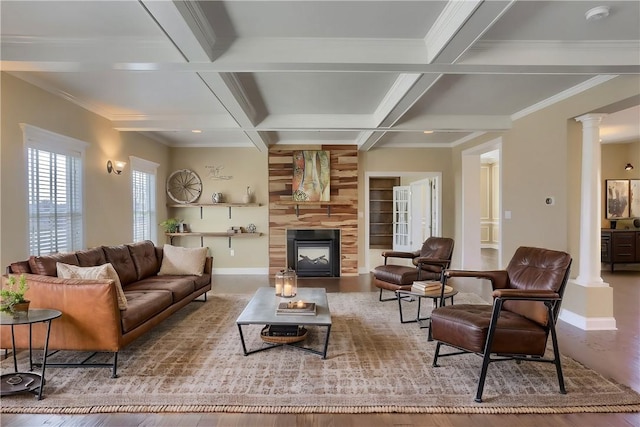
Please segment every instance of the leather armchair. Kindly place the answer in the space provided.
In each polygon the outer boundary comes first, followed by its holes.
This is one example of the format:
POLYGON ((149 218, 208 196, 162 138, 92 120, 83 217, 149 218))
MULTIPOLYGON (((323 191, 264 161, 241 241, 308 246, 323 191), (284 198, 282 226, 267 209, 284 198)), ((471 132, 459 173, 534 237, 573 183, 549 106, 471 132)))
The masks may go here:
POLYGON ((450 266, 454 245, 453 239, 441 237, 429 237, 423 244, 420 250, 411 252, 391 251, 383 251, 384 264, 375 268, 373 272, 374 278, 374 283, 380 290, 379 301, 396 300, 396 297, 383 299, 383 290, 395 291, 400 290, 410 290, 414 280, 440 280, 442 272, 450 266), (413 266, 389 264, 388 260, 393 258, 404 259, 411 259, 413 266))
POLYGON ((561 393, 566 394, 555 327, 572 260, 570 255, 564 252, 530 247, 519 247, 505 270, 493 271, 474 271, 446 270, 443 275, 443 282, 450 277, 469 277, 490 280, 493 290, 493 305, 462 304, 436 308, 431 313, 431 336, 437 343, 432 366, 438 367, 438 358, 466 353, 476 353, 484 356, 475 397, 475 402, 481 402, 486 375, 490 363, 509 360, 554 363, 561 393), (551 335, 553 347, 553 358, 544 358, 549 334, 551 335), (458 351, 441 354, 442 345, 453 347, 458 351))

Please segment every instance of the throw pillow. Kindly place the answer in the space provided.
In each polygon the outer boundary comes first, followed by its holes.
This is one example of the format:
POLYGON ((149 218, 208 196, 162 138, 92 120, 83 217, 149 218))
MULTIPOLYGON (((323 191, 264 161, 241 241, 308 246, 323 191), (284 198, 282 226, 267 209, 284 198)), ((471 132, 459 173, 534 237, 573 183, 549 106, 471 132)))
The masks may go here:
POLYGON ((163 255, 161 267, 157 275, 193 275, 202 276, 204 269, 208 248, 191 248, 179 247, 165 244, 163 248, 163 255))
POLYGON ((113 280, 116 286, 116 290, 119 310, 126 310, 128 306, 127 300, 117 273, 111 263, 107 263, 99 266, 89 267, 79 267, 74 265, 66 264, 58 262, 56 265, 58 277, 63 278, 88 279, 109 279, 113 280))

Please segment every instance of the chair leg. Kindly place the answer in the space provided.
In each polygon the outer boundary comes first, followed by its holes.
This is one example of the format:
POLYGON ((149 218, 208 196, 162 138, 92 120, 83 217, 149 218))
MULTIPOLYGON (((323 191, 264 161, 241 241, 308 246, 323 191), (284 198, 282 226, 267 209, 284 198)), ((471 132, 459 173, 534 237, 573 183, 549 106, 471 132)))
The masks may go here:
POLYGON ((502 304, 502 300, 499 298, 494 299, 494 305, 484 350, 483 355, 483 362, 478 383, 476 395, 474 401, 480 403, 482 402, 482 395, 488 368, 491 361, 491 353, 492 343, 495 333, 495 331, 500 313, 502 304))
MULTIPOLYGON (((432 367, 439 367, 439 365, 437 363, 438 358, 441 345, 441 342, 438 341, 436 347, 433 360, 432 363, 432 367)), ((431 335, 431 328, 429 328, 429 335, 431 335)))
POLYGON ((548 311, 549 325, 551 332, 552 342, 554 354, 554 363, 556 367, 560 391, 561 394, 566 394, 566 392, 563 375, 561 364, 560 354, 558 346, 556 330, 555 325, 555 320, 553 316, 552 309, 551 305, 548 305, 548 311))

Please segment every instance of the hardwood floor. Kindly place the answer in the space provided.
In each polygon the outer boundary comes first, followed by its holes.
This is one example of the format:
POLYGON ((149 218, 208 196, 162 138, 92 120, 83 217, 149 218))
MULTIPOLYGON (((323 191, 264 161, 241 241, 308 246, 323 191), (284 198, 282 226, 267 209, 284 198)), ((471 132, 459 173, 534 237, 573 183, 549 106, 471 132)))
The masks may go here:
MULTIPOLYGON (((106 414, 84 415, 19 415, 1 414, 0 423, 3 427, 32 426, 236 426, 332 426, 383 426, 426 427, 463 426, 476 427, 485 426, 508 427, 565 427, 606 426, 625 427, 640 426, 640 413, 594 414, 520 415, 483 415, 449 414, 424 415, 408 414, 370 414, 365 415, 331 414, 272 415, 268 414, 194 414, 106 414)), ((575 359, 601 373, 640 392, 640 325, 638 307, 640 300, 640 271, 633 269, 626 271, 620 270, 612 274, 604 269, 601 277, 614 288, 614 313, 619 330, 586 332, 563 322, 559 322, 559 339, 562 353, 575 359)), ((214 276, 214 293, 251 293, 258 287, 267 285, 270 281, 268 276, 214 276)), ((368 275, 323 280, 322 285, 330 292, 346 292, 377 291, 368 275)), ((317 280, 301 278, 299 282, 301 286, 318 286, 317 280)), ((460 283, 465 292, 473 290, 473 285, 460 283)), ((476 291, 485 299, 487 291, 476 287, 476 291)))

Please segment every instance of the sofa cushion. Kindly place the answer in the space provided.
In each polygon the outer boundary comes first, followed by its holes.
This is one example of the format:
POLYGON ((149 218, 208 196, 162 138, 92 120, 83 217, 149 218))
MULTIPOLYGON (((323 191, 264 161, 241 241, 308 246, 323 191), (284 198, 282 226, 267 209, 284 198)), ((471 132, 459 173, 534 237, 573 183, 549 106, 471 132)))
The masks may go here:
POLYGON ((121 245, 117 246, 103 246, 103 248, 107 262, 111 263, 116 270, 123 286, 133 282, 137 280, 137 272, 128 248, 126 245, 121 245))
POLYGON ((161 312, 172 304, 172 296, 170 291, 153 290, 151 291, 127 291, 126 294, 129 306, 127 311, 122 312, 121 325, 124 334, 141 325, 153 317, 161 312))
POLYGON ((160 290, 172 292, 172 304, 185 298, 194 292, 196 288, 194 282, 197 276, 186 276, 182 277, 168 276, 152 276, 128 285, 125 288, 126 292, 137 291, 145 291, 160 290))
POLYGON ((31 273, 31 268, 30 268, 28 260, 27 261, 23 261, 15 262, 11 263, 10 266, 11 273, 17 274, 24 273, 31 273))
POLYGON ((163 247, 163 255, 161 267, 157 275, 195 275, 200 276, 203 274, 208 248, 191 248, 179 247, 166 244, 163 247))
POLYGON ((150 276, 156 275, 158 273, 160 264, 156 255, 156 251, 154 243, 148 240, 127 245, 135 266, 137 274, 137 280, 140 280, 150 276))
POLYGON ((57 267, 58 277, 72 279, 109 279, 114 281, 116 288, 119 310, 127 310, 128 304, 117 273, 113 266, 109 263, 98 266, 88 267, 81 267, 58 262, 57 267))
POLYGON ((107 263, 102 247, 93 248, 76 252, 76 255, 78 259, 78 265, 82 267, 86 267, 97 266, 102 265, 107 263))
POLYGON ((29 259, 29 265, 32 273, 34 274, 57 277, 57 270, 56 263, 59 262, 72 265, 78 265, 78 261, 75 253, 58 253, 44 256, 31 256, 29 259))

